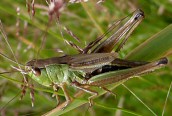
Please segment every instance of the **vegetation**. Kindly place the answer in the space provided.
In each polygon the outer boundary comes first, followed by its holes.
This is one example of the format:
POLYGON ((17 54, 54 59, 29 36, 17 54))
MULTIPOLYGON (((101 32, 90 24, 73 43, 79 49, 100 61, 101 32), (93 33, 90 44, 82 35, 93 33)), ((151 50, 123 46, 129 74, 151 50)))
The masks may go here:
MULTIPOLYGON (((5 32, 8 38, 9 43, 19 63, 24 64, 28 61, 35 58, 46 58, 64 55, 60 52, 56 52, 62 50, 66 54, 77 54, 78 52, 73 48, 64 42, 64 38, 78 45, 82 48, 105 32, 112 23, 128 15, 138 8, 142 9, 145 13, 145 18, 141 24, 136 29, 120 53, 120 57, 130 59, 152 61, 161 57, 167 57, 169 60, 168 66, 146 75, 131 79, 123 84, 117 86, 113 91, 117 95, 116 99, 113 95, 107 93, 100 96, 94 100, 95 103, 93 107, 88 109, 87 98, 81 96, 75 99, 75 100, 67 109, 59 111, 59 110, 54 111, 54 115, 61 114, 68 116, 77 115, 92 115, 90 116, 99 115, 147 115, 170 115, 172 106, 172 96, 170 92, 170 88, 172 84, 172 72, 171 74, 172 66, 171 62, 172 58, 172 25, 169 24, 172 22, 172 12, 171 1, 154 0, 150 1, 141 0, 137 1, 132 0, 128 1, 120 0, 107 0, 100 4, 96 4, 97 1, 91 1, 84 3, 80 3, 76 4, 68 3, 60 13, 60 26, 58 23, 57 18, 53 18, 50 22, 51 17, 48 13, 48 5, 45 1, 39 0, 35 1, 33 9, 30 0, 23 1, 19 0, 1 0, 0 7, 0 18, 5 32), (80 43, 72 37, 67 34, 63 29, 64 26, 70 29, 80 39, 80 43), (64 37, 62 37, 60 32, 64 32, 64 37), (36 11, 33 17, 32 11, 36 11), (150 40, 145 43, 143 42, 146 40, 150 40), (152 43, 150 41, 152 40, 156 40, 152 43)), ((20 101, 21 87, 23 76, 18 72, 14 72, 14 69, 10 66, 18 66, 4 57, 0 57, 0 72, 10 72, 12 73, 0 74, 0 101, 1 115, 41 115, 47 113, 56 107, 56 99, 52 97, 53 90, 50 88, 46 88, 36 83, 28 77, 30 83, 34 84, 34 94, 35 98, 34 107, 31 106, 30 89, 28 88, 25 96, 20 101)), ((0 35, 0 52, 12 59, 15 60, 13 55, 3 36, 2 32, 0 35)), ((77 91, 72 88, 68 88, 70 95, 74 95, 77 91)), ((62 96, 60 101, 64 101, 63 93, 61 90, 58 94, 62 96)))

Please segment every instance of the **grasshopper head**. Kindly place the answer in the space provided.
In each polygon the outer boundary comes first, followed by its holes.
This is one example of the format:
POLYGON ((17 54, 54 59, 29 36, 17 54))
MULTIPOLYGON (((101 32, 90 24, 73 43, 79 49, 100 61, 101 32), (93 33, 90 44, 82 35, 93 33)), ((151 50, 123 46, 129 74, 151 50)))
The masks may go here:
POLYGON ((41 68, 34 65, 36 61, 37 60, 32 60, 28 62, 27 63, 26 65, 27 75, 29 75, 29 77, 30 77, 35 81, 44 86, 47 86, 48 87, 52 84, 49 78, 48 77, 47 73, 45 68, 41 68))
POLYGON ((37 77, 41 75, 41 69, 34 67, 26 66, 27 74, 33 73, 31 74, 33 74, 37 77))

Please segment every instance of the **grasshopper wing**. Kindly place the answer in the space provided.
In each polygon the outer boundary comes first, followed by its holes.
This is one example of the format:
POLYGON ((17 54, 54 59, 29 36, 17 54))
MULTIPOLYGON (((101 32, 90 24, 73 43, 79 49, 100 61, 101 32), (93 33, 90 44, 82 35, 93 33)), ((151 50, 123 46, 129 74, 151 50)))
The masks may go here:
POLYGON ((32 60, 27 63, 27 66, 38 68, 45 68, 45 66, 57 64, 68 64, 71 69, 76 70, 81 70, 85 72, 92 72, 97 69, 105 65, 109 64, 117 58, 117 53, 95 53, 91 54, 85 54, 69 55, 61 57, 53 57, 53 58, 32 60))

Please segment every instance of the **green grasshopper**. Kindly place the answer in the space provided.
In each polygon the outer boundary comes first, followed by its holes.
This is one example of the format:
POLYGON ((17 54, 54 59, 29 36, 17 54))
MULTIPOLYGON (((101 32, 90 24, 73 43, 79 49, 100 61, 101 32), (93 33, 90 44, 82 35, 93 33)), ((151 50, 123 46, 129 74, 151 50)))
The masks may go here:
MULTIPOLYGON (((138 9, 133 14, 122 26, 120 25, 117 31, 116 31, 108 38, 104 40, 104 41, 97 45, 97 43, 101 41, 106 36, 106 32, 104 35, 92 42, 81 51, 80 54, 72 55, 67 55, 60 57, 56 57, 45 59, 36 59, 27 62, 26 66, 27 70, 25 72, 34 80, 40 84, 47 87, 53 87, 54 91, 58 91, 60 87, 63 91, 66 99, 66 104, 64 108, 70 103, 71 99, 66 89, 66 85, 70 85, 93 95, 88 98, 90 106, 93 104, 92 99, 98 95, 98 92, 92 90, 86 87, 87 86, 92 87, 90 86, 95 86, 100 87, 107 91, 111 91, 106 88, 107 85, 115 83, 122 80, 128 79, 131 77, 135 76, 152 71, 166 65, 168 61, 167 58, 163 58, 154 62, 147 62, 131 61, 125 60, 118 58, 118 53, 125 43, 132 32, 142 20, 144 17, 144 12, 138 9), (111 53, 114 47, 118 46, 117 47, 115 53, 111 53), (120 39, 122 42, 119 44, 120 39)), ((109 28, 109 32, 113 30, 114 26, 121 24, 118 20, 113 26, 109 28)))
MULTIPOLYGON (((131 78, 131 77, 146 73, 154 70, 166 65, 168 61, 167 58, 162 58, 158 60, 153 62, 137 61, 133 61, 125 60, 118 58, 118 53, 126 42, 128 38, 133 31, 143 19, 144 15, 143 11, 139 10, 134 11, 131 17, 129 19, 128 17, 124 18, 125 22, 123 25, 120 20, 118 21, 110 27, 108 31, 100 37, 94 41, 88 44, 84 49, 80 49, 80 54, 72 55, 67 55, 60 57, 56 57, 45 59, 35 59, 30 61, 26 63, 26 70, 19 69, 21 72, 28 75, 34 80, 40 84, 47 87, 51 87, 57 92, 60 87, 63 91, 67 102, 66 103, 63 108, 64 108, 72 101, 67 91, 66 87, 67 85, 72 86, 79 89, 91 94, 91 95, 88 99, 91 107, 93 103, 92 99, 98 95, 98 92, 92 90, 88 87, 94 86, 99 87, 109 92, 112 92, 106 88, 107 85, 131 78), (114 33, 109 37, 107 39, 103 40, 110 31, 116 29, 114 33), (115 52, 111 51, 116 48, 115 52)), ((55 96, 58 98, 58 95, 55 96)))

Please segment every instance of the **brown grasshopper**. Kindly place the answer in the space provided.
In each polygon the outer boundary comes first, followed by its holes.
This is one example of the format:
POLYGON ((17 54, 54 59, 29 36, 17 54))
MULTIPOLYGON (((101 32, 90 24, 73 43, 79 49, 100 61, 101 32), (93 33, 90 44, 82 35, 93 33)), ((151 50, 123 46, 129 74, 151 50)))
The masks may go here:
POLYGON ((148 72, 152 71, 163 66, 167 64, 168 61, 167 58, 162 58, 154 62, 147 62, 131 61, 125 60, 118 58, 118 53, 125 43, 130 35, 137 26, 142 20, 144 17, 144 12, 139 9, 132 13, 134 14, 120 27, 121 20, 117 21, 114 25, 111 26, 107 32, 84 48, 79 50, 81 54, 71 55, 67 55, 60 57, 56 57, 45 59, 38 59, 27 62, 27 74, 34 80, 40 84, 49 87, 53 87, 55 92, 60 88, 63 90, 66 100, 67 101, 65 107, 69 104, 71 100, 69 95, 66 89, 66 85, 70 85, 86 92, 92 94, 92 96, 88 98, 91 107, 92 103, 92 99, 99 94, 97 92, 85 87, 86 86, 95 86, 100 87, 107 91, 111 91, 106 88, 107 85, 115 83, 122 80, 148 72), (111 36, 99 44, 98 43, 111 31, 118 25, 119 27, 111 36), (116 51, 113 54, 112 51, 117 45, 116 51))

